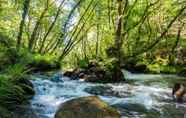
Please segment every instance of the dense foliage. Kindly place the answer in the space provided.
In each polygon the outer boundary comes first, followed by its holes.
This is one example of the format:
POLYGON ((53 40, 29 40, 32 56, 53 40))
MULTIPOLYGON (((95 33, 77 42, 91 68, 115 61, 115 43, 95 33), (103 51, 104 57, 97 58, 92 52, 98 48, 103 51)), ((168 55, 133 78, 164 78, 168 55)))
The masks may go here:
POLYGON ((176 1, 168 0, 164 1, 160 0, 155 1, 137 0, 130 1, 126 0, 117 1, 111 0, 100 1, 94 0, 42 0, 35 1, 29 0, 2 0, 1 5, 0 30, 3 34, 8 36, 16 42, 17 48, 25 48, 34 53, 53 55, 61 61, 68 61, 70 66, 71 65, 77 64, 78 60, 91 59, 107 59, 106 50, 111 49, 111 55, 116 56, 117 48, 113 48, 116 43, 118 19, 121 17, 122 22, 120 23, 121 27, 120 34, 121 41, 119 42, 121 46, 121 57, 123 62, 134 58, 138 61, 143 61, 146 57, 148 62, 155 63, 157 61, 165 65, 170 64, 182 64, 185 60, 183 59, 185 55, 178 57, 178 53, 181 53, 185 51, 185 8, 185 1, 176 1), (118 9, 120 3, 122 12, 120 15, 118 9), (160 54, 164 52, 166 55, 160 54), (175 62, 178 58, 179 62, 175 62))

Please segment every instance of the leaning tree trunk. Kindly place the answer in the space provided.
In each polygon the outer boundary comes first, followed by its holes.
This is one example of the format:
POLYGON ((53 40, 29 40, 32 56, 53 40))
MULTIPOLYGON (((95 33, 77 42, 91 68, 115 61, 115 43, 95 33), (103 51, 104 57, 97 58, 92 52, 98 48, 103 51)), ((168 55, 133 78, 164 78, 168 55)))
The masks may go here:
POLYGON ((29 8, 30 0, 25 0, 24 3, 23 11, 22 15, 22 19, 20 23, 18 36, 17 37, 17 44, 16 45, 17 49, 19 49, 21 44, 23 31, 26 19, 26 17, 28 13, 29 8))
POLYGON ((46 12, 47 13, 49 6, 49 0, 47 0, 47 3, 45 7, 40 16, 35 25, 32 33, 28 43, 28 50, 31 52, 33 48, 36 41, 36 36, 38 32, 38 30, 44 17, 45 17, 46 12))
POLYGON ((45 51, 46 50, 43 51, 45 44, 46 41, 48 36, 49 36, 50 33, 53 29, 56 23, 61 11, 61 7, 62 7, 65 1, 66 0, 61 1, 61 2, 59 6, 56 14, 54 20, 49 27, 49 28, 44 36, 44 37, 41 42, 41 45, 39 49, 39 53, 44 53, 45 51))

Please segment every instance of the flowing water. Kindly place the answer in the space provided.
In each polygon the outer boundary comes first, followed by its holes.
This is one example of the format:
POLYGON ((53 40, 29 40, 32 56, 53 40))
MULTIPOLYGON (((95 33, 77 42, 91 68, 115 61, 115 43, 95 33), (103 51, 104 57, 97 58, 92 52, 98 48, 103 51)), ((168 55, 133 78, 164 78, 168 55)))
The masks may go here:
POLYGON ((47 79, 43 76, 38 76, 32 81, 36 90, 36 94, 30 102, 29 107, 23 105, 24 113, 20 112, 16 114, 22 114, 14 117, 21 118, 53 118, 56 110, 60 104, 68 100, 79 97, 84 96, 96 95, 109 104, 119 110, 123 118, 186 118, 186 102, 181 103, 177 103, 173 102, 171 94, 171 88, 175 82, 181 82, 186 83, 186 78, 178 77, 174 75, 164 75, 136 74, 132 74, 126 71, 124 71, 127 81, 126 83, 104 84, 97 84, 87 83, 82 81, 76 80, 71 80, 68 78, 62 77, 56 74, 52 77, 47 79))

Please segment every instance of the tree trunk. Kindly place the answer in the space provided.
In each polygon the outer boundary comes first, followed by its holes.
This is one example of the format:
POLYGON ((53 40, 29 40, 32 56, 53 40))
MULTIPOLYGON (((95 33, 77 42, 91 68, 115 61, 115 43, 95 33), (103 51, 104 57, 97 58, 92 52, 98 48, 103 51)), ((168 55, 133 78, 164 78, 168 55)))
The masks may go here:
POLYGON ((122 24, 123 24, 122 20, 123 12, 122 14, 123 8, 123 0, 117 0, 118 4, 118 15, 116 28, 115 39, 115 48, 117 52, 116 53, 117 62, 116 62, 114 71, 112 79, 113 77, 114 81, 120 81, 124 79, 124 76, 121 70, 121 56, 122 40, 122 24))
POLYGON ((171 50, 171 52, 169 56, 169 64, 172 64, 170 65, 174 64, 174 60, 175 50, 178 45, 180 41, 181 33, 183 29, 185 24, 183 22, 182 26, 179 27, 177 34, 176 40, 171 50))
POLYGON ((27 13, 28 15, 29 8, 30 0, 25 0, 24 3, 23 11, 22 15, 22 19, 20 23, 18 36, 17 37, 17 42, 16 46, 18 50, 19 50, 21 43, 22 39, 23 29, 25 24, 27 13))
POLYGON ((97 34, 96 47, 96 56, 97 60, 99 56, 99 38, 100 30, 99 32, 100 27, 98 23, 97 26, 97 34))
POLYGON ((39 26, 40 26, 41 22, 45 15, 48 9, 48 2, 50 1, 47 0, 47 2, 46 6, 40 16, 36 23, 32 33, 31 36, 31 37, 28 43, 28 50, 31 51, 32 51, 33 45, 34 43, 35 45, 35 41, 39 26))
POLYGON ((48 30, 44 36, 44 39, 43 37, 41 45, 39 49, 39 53, 42 53, 42 51, 48 36, 54 27, 59 16, 61 11, 61 8, 63 4, 65 1, 66 0, 63 0, 60 4, 60 6, 59 6, 56 14, 54 20, 51 24, 48 30))

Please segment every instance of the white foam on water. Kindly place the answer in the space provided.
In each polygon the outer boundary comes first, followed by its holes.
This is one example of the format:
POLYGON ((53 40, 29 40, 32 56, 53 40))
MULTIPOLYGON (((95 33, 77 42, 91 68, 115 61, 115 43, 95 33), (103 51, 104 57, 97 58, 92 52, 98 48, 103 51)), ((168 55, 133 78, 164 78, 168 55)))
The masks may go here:
MULTIPOLYGON (((99 86, 104 86, 111 87, 112 91, 117 93, 123 97, 114 96, 108 96, 100 95, 99 97, 103 100, 111 105, 132 103, 133 104, 139 104, 143 106, 148 110, 152 109, 156 109, 160 111, 161 111, 160 107, 156 107, 158 106, 162 106, 171 103, 169 103, 163 100, 171 99, 169 95, 167 95, 171 93, 171 89, 167 87, 162 87, 158 85, 149 86, 145 85, 142 83, 136 85, 136 84, 119 83, 115 84, 95 84, 83 82, 84 81, 71 80, 67 78, 60 78, 64 81, 56 82, 49 80, 44 80, 39 78, 32 81, 34 85, 35 91, 36 89, 36 94, 32 100, 31 101, 32 106, 35 110, 36 113, 39 117, 44 118, 46 118, 41 116, 47 116, 47 118, 53 118, 56 111, 60 104, 65 102, 71 99, 84 96, 89 96, 94 94, 87 93, 84 88, 89 88, 99 86)), ((131 111, 131 115, 132 113, 134 118, 140 118, 144 115, 140 114, 134 112, 136 111, 131 111)), ((126 75, 133 78, 139 77, 139 76, 129 73, 127 73, 132 75, 126 75)), ((143 77, 146 75, 139 75, 142 77, 147 78, 150 76, 146 77, 143 77)), ((182 107, 186 107, 186 105, 182 103, 182 107)))

